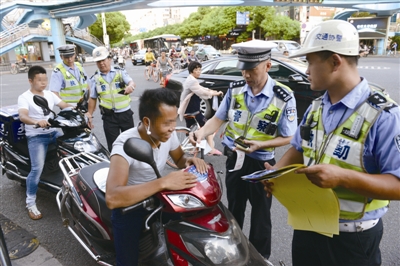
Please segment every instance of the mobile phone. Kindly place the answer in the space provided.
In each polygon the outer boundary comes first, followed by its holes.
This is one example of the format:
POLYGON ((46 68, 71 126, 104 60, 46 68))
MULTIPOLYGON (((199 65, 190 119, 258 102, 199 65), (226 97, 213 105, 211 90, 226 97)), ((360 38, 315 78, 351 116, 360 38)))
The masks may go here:
POLYGON ((123 88, 122 90, 117 93, 119 94, 123 94, 124 95, 125 94, 125 90, 123 88))
POLYGON ((240 149, 244 150, 248 150, 250 147, 250 145, 244 143, 245 138, 242 136, 241 136, 234 140, 234 142, 235 146, 240 149))

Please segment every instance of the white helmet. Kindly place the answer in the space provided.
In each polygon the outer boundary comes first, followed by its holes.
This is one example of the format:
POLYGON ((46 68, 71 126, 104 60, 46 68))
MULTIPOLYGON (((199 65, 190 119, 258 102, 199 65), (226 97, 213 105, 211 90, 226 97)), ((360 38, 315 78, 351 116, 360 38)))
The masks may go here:
POLYGON ((93 61, 97 62, 105 59, 109 56, 109 52, 106 47, 102 46, 101 47, 97 47, 93 50, 92 54, 93 58, 93 61))
POLYGON ((342 20, 330 20, 321 23, 313 28, 309 33, 301 49, 297 52, 290 56, 290 58, 303 56, 307 54, 316 52, 325 51, 330 51, 339 54, 349 56, 358 56, 359 52, 359 37, 357 29, 350 23, 346 21, 342 20))

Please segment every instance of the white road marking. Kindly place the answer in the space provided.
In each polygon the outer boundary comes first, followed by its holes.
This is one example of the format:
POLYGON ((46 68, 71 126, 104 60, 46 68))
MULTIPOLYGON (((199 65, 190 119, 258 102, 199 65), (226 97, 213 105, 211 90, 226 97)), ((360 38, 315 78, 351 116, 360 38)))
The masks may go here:
POLYGON ((367 66, 359 66, 356 68, 363 69, 372 69, 376 70, 374 69, 383 70, 387 70, 392 68, 388 67, 383 67, 367 66))

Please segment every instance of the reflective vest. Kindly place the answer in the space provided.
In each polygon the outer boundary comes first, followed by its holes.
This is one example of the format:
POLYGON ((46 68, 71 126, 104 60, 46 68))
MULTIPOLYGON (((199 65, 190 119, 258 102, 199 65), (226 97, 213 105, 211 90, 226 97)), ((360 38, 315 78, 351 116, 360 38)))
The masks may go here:
POLYGON ((73 75, 68 71, 67 70, 62 63, 61 63, 56 66, 56 68, 62 73, 65 83, 65 88, 61 89, 60 94, 59 92, 60 97, 64 102, 71 103, 77 103, 82 97, 84 93, 84 92, 87 88, 87 84, 85 83, 86 79, 82 66, 78 63, 75 63, 76 67, 78 67, 80 74, 79 80, 76 79, 74 75, 73 75))
MULTIPOLYGON (((302 139, 303 158, 305 165, 323 164, 331 164, 360 172, 367 172, 364 167, 363 160, 364 145, 370 129, 383 110, 393 107, 394 103, 388 96, 379 91, 372 90, 371 96, 366 100, 351 114, 349 118, 338 126, 334 131, 325 136, 322 118, 322 97, 313 101, 311 109, 307 116, 306 122, 311 128, 308 140, 302 139)), ((337 187, 333 189, 339 199, 340 207, 340 218, 347 220, 356 220, 363 217, 364 213, 379 209, 388 205, 390 201, 382 200, 370 199, 342 187, 337 187)))
POLYGON ((124 84, 121 71, 117 70, 116 74, 110 84, 105 81, 98 70, 97 72, 96 70, 95 77, 96 90, 99 96, 99 105, 107 109, 120 110, 125 108, 129 106, 131 99, 129 95, 118 94, 118 92, 125 88, 125 86, 122 87, 121 85, 124 84))
MULTIPOLYGON (((243 81, 233 83, 231 103, 228 113, 228 123, 225 131, 225 135, 233 139, 243 136, 248 140, 266 141, 271 140, 277 137, 277 126, 278 122, 281 117, 287 103, 293 96, 291 89, 283 84, 276 82, 277 85, 273 87, 274 94, 267 108, 263 109, 257 113, 251 113, 248 108, 245 99, 245 94, 241 91, 245 82, 243 81), (233 87, 236 85, 240 85, 240 87, 233 87)), ((272 152, 275 148, 267 148, 263 150, 272 152)))

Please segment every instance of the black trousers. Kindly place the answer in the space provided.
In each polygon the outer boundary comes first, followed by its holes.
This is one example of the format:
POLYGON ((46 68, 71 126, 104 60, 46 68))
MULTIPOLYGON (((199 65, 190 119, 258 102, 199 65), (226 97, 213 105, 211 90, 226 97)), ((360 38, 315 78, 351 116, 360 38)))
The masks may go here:
POLYGON ((111 152, 113 142, 116 140, 120 133, 124 131, 134 127, 133 112, 133 111, 129 109, 130 110, 124 111, 126 112, 116 113, 112 112, 107 114, 103 114, 102 117, 103 123, 103 127, 107 143, 108 150, 111 152))
POLYGON ((225 146, 224 152, 227 156, 226 167, 226 184, 227 190, 228 208, 235 218, 241 228, 243 227, 246 205, 248 199, 252 207, 250 224, 251 223, 249 239, 250 241, 261 255, 265 258, 269 258, 271 251, 271 233, 272 227, 270 214, 270 210, 272 202, 272 198, 267 198, 262 183, 253 183, 241 180, 241 176, 247 175, 259 170, 265 169, 264 162, 268 162, 271 166, 275 164, 275 160, 262 161, 256 160, 246 155, 242 168, 240 170, 229 172, 229 170, 234 168, 237 154, 225 146))
POLYGON ((295 230, 294 232, 292 246, 292 254, 293 266, 376 266, 381 265, 381 255, 379 246, 383 233, 383 224, 381 219, 376 226, 370 229, 362 232, 342 232, 337 236, 330 238, 314 232, 295 230))

